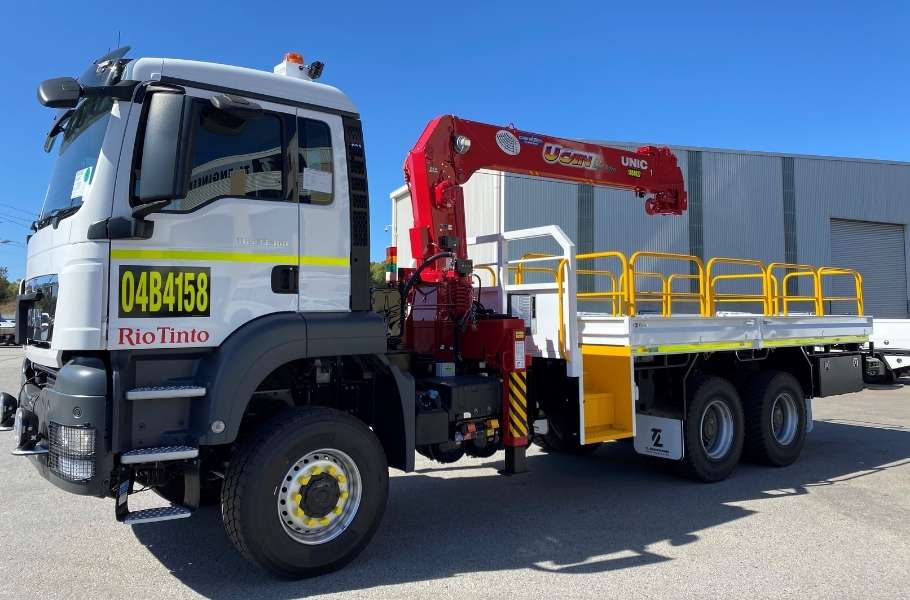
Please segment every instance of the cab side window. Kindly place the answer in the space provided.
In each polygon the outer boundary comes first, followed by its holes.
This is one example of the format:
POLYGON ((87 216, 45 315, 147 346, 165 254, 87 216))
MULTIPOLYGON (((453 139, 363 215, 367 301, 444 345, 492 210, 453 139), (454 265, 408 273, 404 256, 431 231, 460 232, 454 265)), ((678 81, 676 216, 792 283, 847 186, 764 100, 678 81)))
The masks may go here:
POLYGON ((299 149, 298 192, 300 202, 315 205, 327 205, 332 203, 334 189, 332 139, 329 125, 322 121, 305 118, 298 118, 298 145, 299 149))
POLYGON ((197 102, 191 111, 192 124, 189 187, 185 198, 174 202, 169 208, 182 211, 190 210, 220 197, 242 197, 266 200, 281 200, 285 198, 283 191, 283 172, 284 158, 281 120, 276 114, 264 113, 253 119, 241 119, 218 110, 207 102, 197 102))

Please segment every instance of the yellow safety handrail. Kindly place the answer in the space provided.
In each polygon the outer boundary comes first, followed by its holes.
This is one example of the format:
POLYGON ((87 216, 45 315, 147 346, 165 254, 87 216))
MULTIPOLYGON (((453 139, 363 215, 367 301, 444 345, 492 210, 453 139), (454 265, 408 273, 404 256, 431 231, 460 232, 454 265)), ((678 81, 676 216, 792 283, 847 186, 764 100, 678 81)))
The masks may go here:
POLYGON ((789 304, 794 303, 813 303, 815 315, 823 315, 821 299, 820 278, 816 267, 810 265, 781 262, 773 262, 765 267, 766 279, 765 287, 771 314, 786 316, 789 312, 789 304), (811 296, 792 295, 788 293, 789 281, 799 277, 809 277, 812 283, 813 291, 811 296), (785 269, 791 271, 784 276, 780 289, 778 289, 778 281, 774 274, 776 269, 785 269))
POLYGON ((550 258, 554 257, 553 255, 544 253, 534 252, 529 252, 522 255, 518 262, 518 267, 509 267, 508 271, 515 273, 515 284, 519 285, 524 283, 523 278, 525 272, 542 272, 552 274, 556 279, 556 269, 549 269, 545 267, 526 267, 523 261, 531 259, 550 258))
POLYGON ((717 303, 749 303, 756 302, 762 304, 764 315, 769 315, 771 310, 767 287, 769 285, 764 264, 756 259, 748 259, 724 257, 714 257, 709 260, 706 265, 708 284, 707 294, 708 298, 708 314, 713 315, 717 313, 717 303), (718 281, 744 281, 758 279, 761 283, 761 294, 755 294, 728 292, 717 292, 717 285, 718 281), (757 268, 759 272, 751 273, 739 273, 714 275, 714 267, 721 265, 734 265, 757 268))
POLYGON ((863 280, 861 275, 857 270, 837 267, 820 267, 818 270, 820 301, 820 305, 823 311, 818 314, 824 314, 824 302, 855 302, 857 309, 857 315, 861 317, 864 313, 863 280), (824 276, 849 276, 853 277, 855 294, 854 296, 824 296, 824 276))
POLYGON ((660 313, 663 317, 667 312, 667 303, 668 287, 667 280, 664 274, 658 272, 643 271, 639 272, 635 272, 633 277, 636 282, 631 291, 637 302, 651 302, 660 303, 660 313), (659 290, 638 290, 638 286, 637 281, 640 279, 657 279, 659 286, 659 290))
POLYGON ((491 285, 495 287, 497 284, 497 279, 496 272, 491 266, 485 265, 474 265, 474 271, 480 269, 485 271, 489 273, 492 281, 491 285))
POLYGON ((705 277, 705 265, 698 256, 675 253, 647 251, 640 251, 633 254, 629 260, 629 269, 630 276, 628 280, 633 284, 629 294, 629 315, 634 316, 637 312, 637 299, 635 272, 635 265, 638 260, 644 257, 667 261, 681 261, 696 265, 697 272, 698 292, 681 292, 673 293, 665 287, 664 295, 665 303, 664 314, 668 316, 673 312, 671 306, 673 301, 685 301, 698 302, 701 316, 708 316, 705 277))
POLYGON ((700 292, 688 292, 674 291, 673 284, 677 281, 700 281, 700 275, 680 273, 675 273, 670 275, 667 281, 667 302, 664 316, 672 316, 673 302, 688 302, 701 304, 702 298, 700 292))
MULTIPOLYGON (((576 256, 578 261, 612 258, 619 262, 619 275, 608 269, 576 269, 576 275, 605 276, 609 282, 609 291, 578 292, 575 298, 589 300, 610 300, 612 316, 636 316, 639 302, 655 302, 660 304, 662 316, 672 316, 673 302, 693 302, 699 304, 701 316, 714 316, 719 303, 751 302, 762 303, 765 316, 787 316, 792 303, 812 303, 816 316, 825 315, 823 302, 855 302, 858 316, 864 315, 863 283, 861 274, 856 270, 837 267, 816 267, 797 263, 775 262, 765 265, 760 260, 723 257, 713 258, 705 264, 696 256, 683 254, 646 251, 636 252, 627 260, 625 254, 617 251, 583 253, 576 256), (697 273, 675 273, 668 275, 654 271, 635 271, 635 263, 640 258, 685 262, 695 265, 697 273), (848 276, 854 278, 854 296, 824 296, 822 282, 825 277, 848 276), (719 282, 757 280, 761 282, 761 292, 753 294, 716 291, 719 282), (812 295, 789 294, 790 282, 799 278, 809 278, 812 283, 812 295), (740 265, 755 268, 757 272, 748 273, 714 274, 714 268, 720 264, 740 265), (673 287, 676 281, 697 281, 697 292, 676 291, 673 287), (638 290, 639 279, 657 279, 659 290, 638 290), (787 271, 782 280, 774 273, 782 270, 787 271)), ((551 258, 557 260, 557 256, 533 252, 522 255, 517 267, 509 267, 508 271, 516 273, 516 284, 522 284, 525 272, 543 272, 555 275, 558 297, 559 351, 561 356, 566 357, 566 327, 564 313, 565 280, 568 275, 568 259, 559 259, 556 268, 528 267, 521 261, 551 258)), ((495 279, 495 272, 488 267, 478 266, 490 270, 495 279)))
POLYGON ((576 298, 591 301, 609 300, 611 307, 611 316, 618 316, 622 302, 620 296, 624 293, 621 289, 617 289, 617 280, 615 274, 607 270, 600 270, 580 269, 576 271, 578 275, 589 275, 606 277, 609 282, 609 291, 576 292, 576 298))
POLYGON ((563 299, 564 291, 564 277, 563 273, 567 271, 568 259, 564 258, 559 263, 556 268, 557 295, 558 317, 558 348, 561 358, 565 359, 567 355, 566 350, 566 329, 564 315, 563 299))
POLYGON ((610 282, 610 290, 606 292, 578 292, 575 297, 590 300, 599 300, 606 299, 611 301, 611 316, 619 316, 625 309, 626 294, 624 283, 628 265, 627 259, 623 253, 616 251, 601 251, 603 252, 585 253, 576 256, 576 261, 593 261, 599 259, 613 259, 618 260, 620 276, 618 282, 616 276, 612 271, 595 269, 576 269, 577 275, 583 275, 606 276, 610 282))

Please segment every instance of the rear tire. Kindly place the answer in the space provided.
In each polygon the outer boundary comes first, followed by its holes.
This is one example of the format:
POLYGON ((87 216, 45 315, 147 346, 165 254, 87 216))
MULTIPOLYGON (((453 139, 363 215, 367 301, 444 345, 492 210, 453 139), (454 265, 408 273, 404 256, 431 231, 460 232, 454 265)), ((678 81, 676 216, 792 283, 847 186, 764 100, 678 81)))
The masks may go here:
POLYGON ((746 454, 752 460, 774 466, 786 466, 795 462, 800 455, 805 442, 807 426, 804 394, 798 382, 789 372, 770 371, 758 375, 750 381, 746 397, 746 454))
POLYGON ((742 454, 744 438, 744 417, 738 393, 731 383, 720 377, 701 378, 693 382, 691 396, 688 402, 684 427, 685 455, 681 465, 689 476, 704 482, 716 482, 727 478, 733 472, 742 454))
POLYGON ((323 407, 303 407, 288 410, 265 424, 249 439, 241 444, 228 469, 222 493, 222 514, 227 533, 242 555, 275 574, 288 578, 310 577, 337 570, 355 558, 376 532, 385 509, 388 493, 388 468, 383 448, 374 434, 365 424, 346 413, 323 407))

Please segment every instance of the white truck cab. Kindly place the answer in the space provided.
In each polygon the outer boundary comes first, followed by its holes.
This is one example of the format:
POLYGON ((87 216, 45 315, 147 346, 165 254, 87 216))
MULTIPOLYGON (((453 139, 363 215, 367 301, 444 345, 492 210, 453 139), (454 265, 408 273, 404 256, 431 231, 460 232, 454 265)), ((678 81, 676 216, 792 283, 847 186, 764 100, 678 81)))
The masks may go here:
MULTIPOLYGON (((26 288, 46 290, 40 304, 51 307, 52 327, 28 338, 41 343, 26 345, 29 360, 59 369, 65 351, 203 347, 219 346, 238 327, 260 316, 281 311, 351 311, 351 209, 344 119, 356 120, 356 108, 341 91, 280 65, 283 75, 230 66, 182 60, 144 58, 127 62, 121 57, 103 61, 94 69, 117 81, 145 82, 136 92, 161 94, 177 109, 183 136, 192 146, 183 148, 188 191, 146 217, 141 233, 134 230, 137 189, 141 194, 142 169, 121 168, 141 155, 143 102, 87 97, 71 115, 58 118, 57 160, 37 231, 29 238, 26 288), (256 119, 234 119, 213 106, 212 98, 233 96, 255 103, 256 119)), ((365 229, 360 228, 358 246, 366 248, 365 229)), ((367 261, 366 253, 353 259, 367 261)))

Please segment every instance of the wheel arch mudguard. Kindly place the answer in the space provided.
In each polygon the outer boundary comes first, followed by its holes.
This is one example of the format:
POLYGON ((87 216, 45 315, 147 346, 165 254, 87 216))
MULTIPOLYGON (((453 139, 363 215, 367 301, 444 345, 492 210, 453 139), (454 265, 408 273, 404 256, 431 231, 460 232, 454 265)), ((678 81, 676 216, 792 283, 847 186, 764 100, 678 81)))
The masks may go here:
POLYGON ((366 311, 337 313, 277 313, 261 317, 243 325, 230 335, 217 350, 206 356, 200 366, 197 380, 206 385, 207 393, 201 400, 207 403, 203 410, 194 411, 197 421, 193 423, 193 430, 200 433, 199 445, 219 445, 233 443, 237 438, 242 419, 255 390, 275 370, 292 361, 309 358, 344 356, 375 356, 395 383, 401 411, 393 411, 394 421, 386 423, 377 433, 386 451, 390 465, 407 470, 413 469, 415 415, 413 378, 386 360, 386 324, 380 316, 366 311), (224 423, 223 429, 212 425, 219 421, 224 423))

